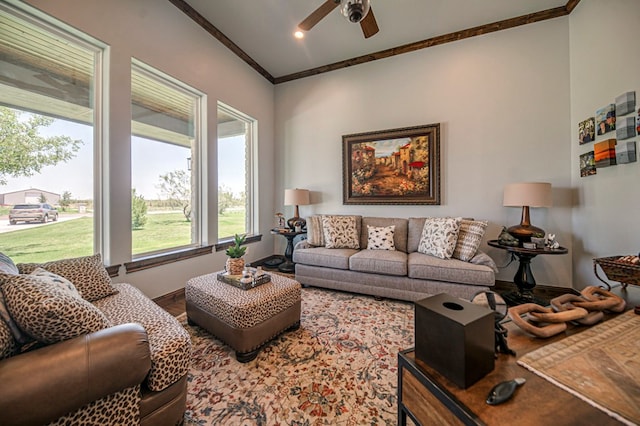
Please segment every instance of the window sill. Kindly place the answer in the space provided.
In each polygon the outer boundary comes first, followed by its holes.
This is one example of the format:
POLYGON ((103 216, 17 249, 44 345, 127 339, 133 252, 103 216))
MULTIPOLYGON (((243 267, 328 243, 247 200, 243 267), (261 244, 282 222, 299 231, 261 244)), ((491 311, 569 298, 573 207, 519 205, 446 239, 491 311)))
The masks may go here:
MULTIPOLYGON (((218 252, 226 249, 234 245, 234 242, 232 238, 222 241, 218 242, 220 243, 215 244, 215 251, 218 252)), ((261 241, 262 237, 261 233, 255 235, 247 236, 246 239, 245 244, 247 244, 261 241)))
POLYGON ((164 254, 154 255, 154 256, 128 262, 124 264, 127 274, 150 268, 175 262, 212 253, 212 246, 206 246, 204 247, 192 248, 164 254))

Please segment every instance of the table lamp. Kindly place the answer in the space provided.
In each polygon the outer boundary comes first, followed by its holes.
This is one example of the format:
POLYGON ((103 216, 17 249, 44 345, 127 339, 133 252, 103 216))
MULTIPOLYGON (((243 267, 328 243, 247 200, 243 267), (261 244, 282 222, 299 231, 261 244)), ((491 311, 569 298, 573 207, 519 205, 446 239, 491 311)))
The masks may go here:
POLYGON ((540 182, 526 182, 524 183, 515 183, 506 185, 504 189, 503 205, 511 207, 522 207, 521 224, 508 227, 508 232, 513 236, 522 242, 529 242, 534 234, 540 234, 545 235, 545 230, 531 225, 530 221, 529 210, 530 207, 551 207, 552 203, 551 192, 551 184, 540 182))
POLYGON ((284 205, 295 205, 295 210, 294 217, 288 219, 287 223, 290 229, 295 229, 295 223, 298 222, 300 223, 302 228, 306 228, 306 220, 300 217, 299 212, 299 205, 310 205, 310 197, 309 190, 305 189, 300 189, 296 188, 294 189, 285 189, 284 201, 284 205))

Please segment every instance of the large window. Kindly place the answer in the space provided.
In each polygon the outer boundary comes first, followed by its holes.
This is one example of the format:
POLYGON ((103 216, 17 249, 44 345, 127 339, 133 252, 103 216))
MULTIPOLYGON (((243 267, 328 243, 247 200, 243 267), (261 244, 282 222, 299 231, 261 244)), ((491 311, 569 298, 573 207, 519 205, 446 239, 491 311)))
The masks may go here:
POLYGON ((253 209, 254 205, 253 164, 253 152, 255 148, 256 121, 226 105, 219 103, 218 110, 218 240, 224 240, 236 234, 253 234, 255 229, 253 209))
POLYGON ((201 184, 204 170, 201 166, 203 155, 201 120, 204 95, 180 82, 134 59, 132 66, 132 186, 131 190, 132 250, 134 258, 138 258, 184 248, 200 246, 205 240, 204 206, 201 201, 205 190, 201 184))
POLYGON ((19 9, 0 2, 0 153, 0 248, 16 262, 39 262, 90 254, 101 251, 100 179, 95 177, 101 160, 100 126, 101 78, 104 45, 77 31, 43 16, 29 8, 19 9))

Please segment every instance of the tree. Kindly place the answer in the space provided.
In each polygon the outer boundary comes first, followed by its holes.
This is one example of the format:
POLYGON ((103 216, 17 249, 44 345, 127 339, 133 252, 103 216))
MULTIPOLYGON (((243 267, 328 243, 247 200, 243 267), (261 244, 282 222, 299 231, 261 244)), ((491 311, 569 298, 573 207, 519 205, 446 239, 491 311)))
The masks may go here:
POLYGON ((27 119, 21 119, 19 111, 4 107, 0 107, 0 163, 0 185, 7 184, 7 177, 33 176, 41 171, 43 167, 65 162, 73 158, 82 145, 82 141, 73 139, 67 136, 58 136, 44 137, 39 134, 39 129, 50 125, 54 122, 53 118, 33 114, 29 114, 27 119))
POLYGON ((233 193, 230 189, 223 185, 220 185, 218 189, 218 214, 223 215, 228 208, 234 206, 235 202, 233 193))
POLYGON ((132 229, 139 229, 143 228, 147 221, 147 205, 145 200, 142 195, 137 195, 135 187, 132 191, 132 229))
POLYGON ((47 199, 45 195, 43 194, 45 193, 40 193, 39 200, 40 203, 46 203, 47 201, 47 199))
POLYGON ((175 170, 160 176, 160 180, 159 189, 167 198, 178 206, 182 208, 185 217, 187 221, 191 221, 191 180, 189 174, 184 170, 175 170))
POLYGON ((72 195, 70 191, 64 191, 60 200, 59 199, 59 203, 63 211, 67 211, 66 210, 71 204, 71 197, 72 195))

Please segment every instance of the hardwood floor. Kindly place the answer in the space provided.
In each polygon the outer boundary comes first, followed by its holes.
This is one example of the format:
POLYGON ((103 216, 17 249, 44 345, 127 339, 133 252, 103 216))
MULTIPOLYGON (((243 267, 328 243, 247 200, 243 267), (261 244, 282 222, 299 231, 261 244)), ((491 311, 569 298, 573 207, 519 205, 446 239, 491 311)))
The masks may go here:
POLYGON ((161 307, 174 316, 178 316, 186 311, 185 298, 184 288, 172 292, 154 299, 153 300, 161 307))
MULTIPOLYGON (((159 297, 153 300, 161 307, 174 316, 178 316, 186 311, 185 298, 184 289, 180 289, 159 297)), ((560 295, 570 292, 579 293, 572 289, 539 285, 534 290, 534 294, 538 297, 549 300, 560 295)), ((628 290, 620 287, 613 290, 614 293, 619 295, 625 299, 630 306, 640 305, 640 287, 629 286, 628 290)), ((499 293, 511 291, 516 288, 514 283, 503 281, 497 281, 494 290, 499 293)))

